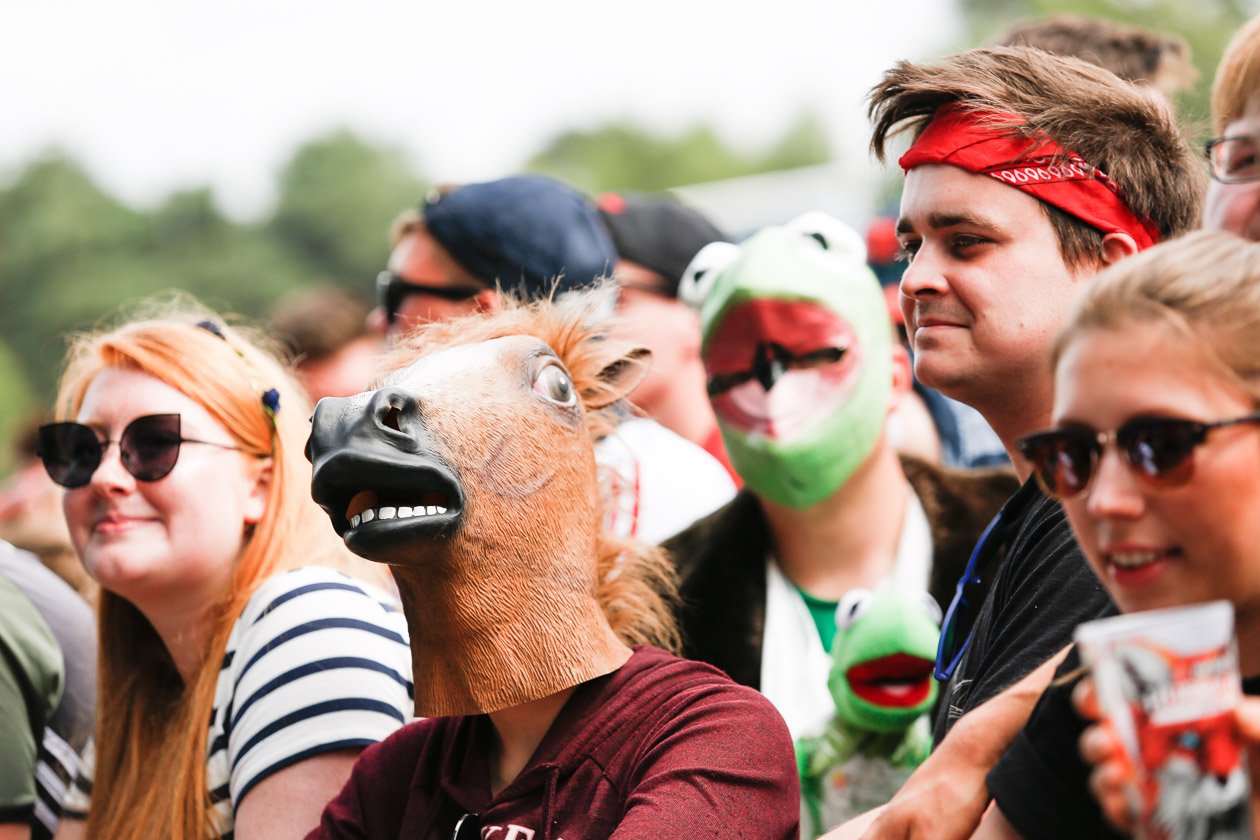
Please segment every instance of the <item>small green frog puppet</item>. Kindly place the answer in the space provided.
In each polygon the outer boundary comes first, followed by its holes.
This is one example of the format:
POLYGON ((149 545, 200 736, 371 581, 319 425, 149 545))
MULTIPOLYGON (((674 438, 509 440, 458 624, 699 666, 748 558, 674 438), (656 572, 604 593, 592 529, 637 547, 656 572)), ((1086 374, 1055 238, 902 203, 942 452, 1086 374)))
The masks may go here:
POLYGON ((927 593, 914 595, 892 590, 855 589, 844 596, 837 609, 837 632, 832 649, 833 663, 827 683, 836 705, 835 715, 820 736, 798 739, 797 748, 803 795, 802 836, 813 837, 858 814, 887 802, 910 774, 928 755, 931 744, 929 715, 938 694, 932 671, 939 633, 940 609, 927 593))

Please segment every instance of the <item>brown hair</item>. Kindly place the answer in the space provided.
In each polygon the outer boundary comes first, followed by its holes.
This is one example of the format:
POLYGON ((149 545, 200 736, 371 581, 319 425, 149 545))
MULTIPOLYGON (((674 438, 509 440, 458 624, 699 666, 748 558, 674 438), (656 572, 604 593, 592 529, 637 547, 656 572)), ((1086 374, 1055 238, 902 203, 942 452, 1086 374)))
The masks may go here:
MULTIPOLYGON (((1052 139, 1104 172, 1123 189, 1126 204, 1139 216, 1152 220, 1166 240, 1191 229, 1197 224, 1204 183, 1203 167, 1179 131, 1170 113, 1152 98, 1094 64, 1025 47, 998 47, 975 50, 927 63, 898 62, 870 92, 868 114, 873 124, 871 149, 882 162, 890 138, 908 130, 917 138, 940 107, 955 102, 972 111, 1014 114, 1022 121, 1016 126, 1003 125, 1004 129, 1019 137, 1052 139)), ((1102 233, 1083 222, 1043 203, 1059 238, 1063 258, 1070 267, 1102 262, 1102 233)))
POLYGON ((333 285, 319 285, 304 289, 281 300, 270 318, 270 325, 275 338, 297 363, 321 359, 332 355, 359 339, 371 335, 366 320, 370 308, 359 297, 333 285))
POLYGON ((154 376, 202 405, 246 452, 271 459, 272 472, 263 516, 246 536, 228 588, 218 603, 206 606, 214 622, 206 655, 195 681, 185 686, 164 644, 146 617, 129 601, 108 591, 101 592, 99 616, 100 653, 94 785, 87 826, 88 837, 112 840, 146 840, 154 837, 199 840, 212 835, 206 773, 206 737, 220 665, 231 630, 253 592, 270 575, 299 564, 340 557, 331 529, 309 497, 310 469, 303 455, 309 409, 298 387, 272 356, 252 344, 240 331, 222 325, 223 338, 195 323, 212 315, 184 304, 103 333, 78 336, 73 341, 57 397, 57 416, 63 420, 76 416, 90 383, 104 370, 122 368, 154 376), (262 407, 260 388, 276 388, 282 409, 271 420, 262 407))
MULTIPOLYGON (((615 289, 606 286, 598 292, 566 295, 558 301, 542 300, 527 302, 505 293, 503 310, 494 314, 476 314, 426 325, 395 347, 383 367, 395 371, 430 353, 448 347, 471 344, 509 336, 533 336, 551 347, 569 372, 583 408, 583 423, 592 445, 616 427, 617 415, 608 403, 612 389, 598 375, 614 364, 637 364, 631 345, 609 339, 607 319, 599 317, 601 312, 610 311, 615 289)), ((596 598, 613 631, 628 646, 646 642, 676 653, 682 645, 673 612, 677 599, 677 581, 672 562, 661 548, 615 537, 600 527, 596 543, 596 598)))
POLYGON ((1069 343, 1081 333, 1096 329, 1109 330, 1135 323, 1157 322, 1203 349, 1219 375, 1237 385, 1260 405, 1260 245, 1221 231, 1199 231, 1121 261, 1099 273, 1088 286, 1051 348, 1051 361, 1055 366, 1069 343))
POLYGON ((1212 90, 1211 104, 1213 129, 1218 136, 1224 134, 1226 127, 1241 117, 1246 108, 1248 101, 1260 91, 1260 15, 1245 23, 1232 37, 1223 54, 1217 69, 1212 90))
POLYGON ((1057 55, 1075 57, 1107 69, 1127 82, 1149 84, 1167 96, 1188 90, 1197 79, 1198 72, 1191 62, 1191 52, 1188 43, 1178 35, 1158 32, 1103 18, 1066 14, 1058 14, 1018 22, 996 37, 992 46, 1020 46, 1037 48, 1057 55))

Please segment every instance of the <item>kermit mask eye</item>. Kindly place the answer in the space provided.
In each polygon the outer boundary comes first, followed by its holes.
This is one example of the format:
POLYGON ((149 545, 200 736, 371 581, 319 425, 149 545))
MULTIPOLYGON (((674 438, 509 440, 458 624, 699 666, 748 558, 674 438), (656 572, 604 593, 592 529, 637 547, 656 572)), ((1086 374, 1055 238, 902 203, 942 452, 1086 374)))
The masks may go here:
POLYGON ((812 240, 817 246, 839 258, 864 264, 866 258, 866 244, 862 237, 849 226, 820 211, 811 211, 800 216, 785 225, 786 229, 812 240))
POLYGON ((857 588, 846 593, 837 606, 836 615, 836 623, 838 631, 849 627, 865 614, 869 608, 874 595, 871 590, 863 588, 857 588))
POLYGON ((707 245, 698 252, 684 271, 679 284, 677 298, 698 311, 713 286, 718 274, 738 257, 740 250, 738 246, 725 242, 715 242, 707 245))

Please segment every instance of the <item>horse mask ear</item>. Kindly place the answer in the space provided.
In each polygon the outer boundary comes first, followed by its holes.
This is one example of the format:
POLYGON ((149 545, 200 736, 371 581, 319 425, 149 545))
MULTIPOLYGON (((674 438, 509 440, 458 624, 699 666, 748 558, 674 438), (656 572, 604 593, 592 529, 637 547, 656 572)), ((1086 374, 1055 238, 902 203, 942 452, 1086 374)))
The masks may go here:
POLYGON ((588 410, 596 410, 604 408, 628 396, 642 381, 646 375, 651 362, 651 351, 643 347, 632 347, 628 351, 605 366, 584 390, 581 400, 588 410))

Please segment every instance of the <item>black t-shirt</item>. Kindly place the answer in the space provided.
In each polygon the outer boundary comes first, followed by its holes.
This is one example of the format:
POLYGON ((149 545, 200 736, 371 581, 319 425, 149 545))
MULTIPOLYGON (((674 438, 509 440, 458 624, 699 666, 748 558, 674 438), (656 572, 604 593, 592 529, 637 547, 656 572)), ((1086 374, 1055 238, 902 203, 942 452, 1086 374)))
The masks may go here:
POLYGON ((1043 493, 1031 477, 1006 504, 1002 512, 1008 536, 1004 553, 994 569, 983 569, 982 576, 992 576, 993 583, 976 617, 970 644, 945 690, 934 730, 934 744, 939 744, 957 719, 1012 685, 1071 643, 1073 630, 1079 623, 1103 616, 1112 603, 1081 553, 1061 506, 1043 493))
MULTIPOLYGON (((1088 781, 1092 769, 1080 756, 1078 744, 1087 723, 1077 715, 1071 701, 1072 692, 1083 672, 1075 645, 1059 668, 1052 683, 1043 694, 1025 726, 986 778, 988 789, 1004 815, 1025 840, 1059 840, 1070 838, 1082 840, 1121 840, 1125 837, 1110 826, 1089 790, 1088 781)), ((1249 695, 1260 695, 1260 677, 1243 679, 1243 692, 1249 695)))

